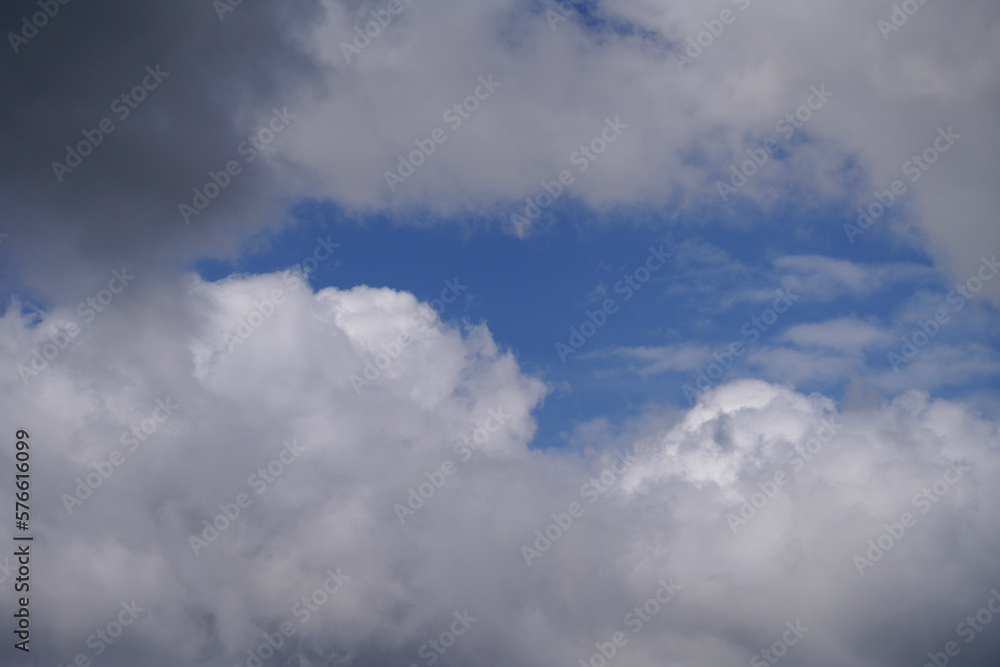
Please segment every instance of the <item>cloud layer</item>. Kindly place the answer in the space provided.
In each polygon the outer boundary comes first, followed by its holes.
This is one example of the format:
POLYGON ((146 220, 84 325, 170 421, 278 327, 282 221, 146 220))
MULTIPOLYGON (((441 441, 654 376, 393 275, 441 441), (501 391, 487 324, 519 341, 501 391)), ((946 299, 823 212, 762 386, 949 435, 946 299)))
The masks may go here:
MULTIPOLYGON (((734 381, 704 394, 697 407, 682 413, 650 412, 631 430, 576 452, 530 449, 534 419, 548 388, 522 372, 511 353, 497 347, 486 327, 451 328, 411 295, 387 289, 312 290, 288 272, 207 283, 191 276, 181 304, 161 288, 132 285, 99 319, 78 323, 79 333, 38 373, 19 380, 18 370, 76 315, 58 307, 33 326, 12 308, 0 321, 5 354, 3 422, 30 425, 35 478, 38 659, 62 664, 82 653, 93 659, 101 640, 87 638, 114 621, 132 601, 144 610, 100 656, 102 664, 247 664, 248 652, 292 629, 268 664, 428 664, 428 650, 447 664, 576 664, 624 632, 619 658, 635 665, 743 664, 781 640, 789 622, 809 629, 788 650, 787 664, 834 665, 915 664, 956 637, 956 625, 988 603, 1000 556, 995 530, 1000 429, 965 408, 913 390, 890 404, 858 411, 838 408, 830 399, 755 380, 734 381), (907 511, 914 520, 901 537, 881 538, 907 511), (870 554, 869 539, 886 549, 870 554), (442 653, 427 642, 449 642, 442 653)), ((961 649, 970 665, 1000 650, 995 633, 985 631, 961 649)))
MULTIPOLYGON (((33 664, 262 665, 680 665, 769 664, 864 667, 922 665, 954 643, 963 665, 994 665, 1000 646, 992 621, 1000 595, 998 424, 992 378, 1000 248, 1000 134, 996 130, 999 6, 988 0, 968 0, 958 13, 944 3, 722 0, 713 3, 319 0, 284 6, 226 0, 107 7, 50 1, 59 9, 32 32, 36 1, 0 8, 10 51, 0 64, 5 154, 0 173, 2 279, 7 306, 0 318, 0 423, 31 431, 33 664), (530 308, 496 309, 519 322, 452 322, 408 291, 352 283, 315 290, 299 270, 207 280, 191 269, 207 258, 249 257, 309 217, 307 207, 342 224, 463 225, 462 233, 518 234, 481 264, 502 274, 522 260, 550 283, 528 286, 532 305, 578 299, 583 313, 608 292, 604 282, 575 292, 546 235, 555 224, 648 227, 657 244, 678 232, 670 274, 652 277, 648 300, 601 331, 634 328, 608 345, 595 342, 558 373, 550 350, 508 349, 494 331, 539 337, 530 308), (664 373, 711 372, 720 343, 752 336, 744 362, 682 409, 665 407, 664 373), (543 448, 536 436, 545 402, 556 394, 581 417, 566 448, 543 448), (770 240, 753 259, 693 237, 700 231, 770 240), (778 314, 777 288, 801 304, 765 338, 742 328, 778 314), (896 369, 891 354, 920 336, 928 343, 896 369), (842 401, 800 387, 847 385, 842 401), (593 406, 595 375, 607 381, 607 405, 593 406), (643 409, 620 387, 638 376, 643 409), (617 362, 611 371, 590 372, 595 358, 617 362), (927 394, 955 387, 963 403, 927 394)), ((359 244, 353 267, 368 260, 388 279, 391 253, 359 244)), ((601 257, 586 280, 620 274, 613 260, 601 257)), ((0 582, 10 583, 15 558, 0 555, 0 582)), ((16 491, 9 474, 0 480, 4 499, 16 491)), ((14 598, 4 595, 0 607, 12 619, 14 598)))
MULTIPOLYGON (((1000 242, 994 218, 999 204, 993 182, 1000 147, 995 130, 997 7, 986 0, 967 3, 959 14, 928 3, 893 32, 878 27, 892 16, 893 4, 812 3, 807 9, 787 3, 730 2, 659 5, 634 0, 594 5, 510 2, 423 4, 406 0, 397 4, 314 2, 279 9, 242 4, 221 16, 204 2, 108 11, 70 4, 2 66, 3 81, 11 96, 1 118, 11 137, 2 193, 11 211, 9 229, 23 249, 22 278, 48 295, 65 293, 63 275, 88 275, 122 261, 157 264, 163 256, 231 255, 252 231, 283 224, 282 207, 296 198, 313 195, 364 212, 389 210, 408 221, 414 208, 450 213, 471 211, 514 230, 509 219, 566 169, 574 179, 563 194, 599 208, 623 205, 672 208, 694 222, 711 214, 745 226, 749 204, 768 211, 792 199, 803 211, 822 204, 839 213, 838 226, 858 220, 857 206, 879 212, 863 235, 846 232, 854 249, 892 232, 929 253, 952 278, 963 281, 1000 242), (52 166, 107 117, 116 127, 73 172, 58 178, 52 166), (276 108, 296 117, 252 165, 239 148, 252 136, 260 138, 276 108), (112 108, 158 64, 170 74, 126 118, 112 108), (242 170, 186 225, 178 205, 192 205, 232 159, 242 170), (755 172, 723 201, 717 184, 739 181, 733 169, 755 172), (608 118, 624 127, 613 143, 601 139, 608 118), (60 259, 60 270, 42 270, 41 257, 60 259), (403 183, 387 184, 385 172, 408 173, 403 183), (106 44, 116 44, 112 64, 106 44)), ((3 24, 18 25, 25 8, 5 8, 3 24)))

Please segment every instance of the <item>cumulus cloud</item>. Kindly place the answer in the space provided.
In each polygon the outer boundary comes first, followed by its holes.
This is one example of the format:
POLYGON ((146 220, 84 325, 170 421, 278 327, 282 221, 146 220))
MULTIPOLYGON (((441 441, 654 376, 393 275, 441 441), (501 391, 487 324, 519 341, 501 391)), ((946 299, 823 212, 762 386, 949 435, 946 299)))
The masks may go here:
MULTIPOLYGON (((867 667, 919 664, 958 641, 963 665, 996 664, 1000 641, 981 611, 1000 588, 996 522, 999 428, 992 380, 1000 367, 989 341, 1000 292, 996 118, 999 6, 988 0, 969 0, 958 13, 946 4, 728 1, 710 3, 314 0, 289 7, 226 0, 104 7, 72 1, 29 31, 37 1, 4 5, 5 160, 0 170, 3 312, 0 316, 0 422, 30 431, 32 470, 32 652, 20 664, 195 665, 629 664, 636 665, 796 664, 867 667), (448 323, 410 292, 347 282, 317 290, 299 270, 208 279, 190 267, 269 246, 278 231, 302 221, 304 204, 351 221, 429 226, 465 220, 478 233, 514 233, 551 275, 572 276, 545 245, 555 216, 572 227, 629 225, 658 239, 676 237, 676 274, 651 278, 647 318, 636 307, 601 330, 605 338, 634 330, 582 356, 620 366, 595 372, 634 408, 622 423, 614 405, 585 406, 593 365, 577 364, 561 376, 534 353, 505 346, 509 323, 448 323), (773 302, 778 287, 802 301, 720 384, 702 392, 689 410, 662 405, 660 374, 701 372, 773 302), (576 403, 570 443, 557 449, 537 437, 546 400, 576 403), (733 248, 760 232, 809 243, 733 248), (701 228, 735 233, 728 245, 695 238, 701 228), (639 392, 618 383, 622 368, 636 372, 639 392), (814 391, 848 383, 842 402, 814 391), (527 230, 510 225, 512 212, 533 218, 527 230)), ((568 295, 560 280, 529 285, 536 302, 568 295)), ((602 284, 569 299, 586 305, 608 293, 602 284)), ((543 329, 545 316, 495 309, 543 329)), ((0 581, 9 587, 14 556, 0 556, 0 581)), ((17 600, 4 594, 0 607, 10 620, 17 600)), ((14 478, 5 475, 0 496, 13 497, 14 478)))
MULTIPOLYGON (((87 637, 114 622, 133 599, 142 612, 100 656, 101 664, 242 664, 283 626, 292 630, 267 664, 423 664, 434 639, 445 662, 468 664, 575 664, 623 632, 619 658, 637 666, 744 663, 782 639, 789 623, 808 628, 788 651, 787 664, 834 665, 914 664, 955 638, 956 624, 985 605, 995 586, 1000 546, 994 534, 1000 428, 966 408, 913 390, 891 403, 861 412, 839 408, 832 399, 757 380, 740 380, 709 390, 689 412, 648 416, 641 431, 620 440, 602 434, 581 450, 534 450, 535 415, 548 389, 540 379, 526 375, 484 326, 451 328, 409 293, 364 287, 311 291, 294 272, 206 281, 190 276, 182 300, 166 287, 140 286, 100 318, 86 324, 46 366, 20 380, 18 369, 75 315, 58 307, 35 321, 11 307, 0 320, 0 343, 4 347, 3 422, 30 428, 36 479, 33 610, 39 660, 64 664, 80 653, 95 657, 87 637), (907 511, 914 516, 901 537, 881 538, 907 511), (92 481, 96 487, 79 504, 66 500, 92 481)), ((961 649, 970 665, 1000 652, 995 633, 986 631, 961 649)), ((10 478, 0 482, 5 498, 13 492, 10 478)), ((7 595, 0 602, 9 618, 12 601, 7 595)))

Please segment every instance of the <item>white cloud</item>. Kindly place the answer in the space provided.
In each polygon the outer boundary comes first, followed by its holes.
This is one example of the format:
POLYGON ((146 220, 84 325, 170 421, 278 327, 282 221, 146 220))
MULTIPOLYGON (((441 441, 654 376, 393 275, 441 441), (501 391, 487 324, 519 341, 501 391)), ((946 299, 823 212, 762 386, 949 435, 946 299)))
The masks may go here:
MULTIPOLYGON (((136 286, 132 300, 82 332, 87 344, 74 344, 25 386, 13 368, 65 313, 57 309, 32 329, 11 308, 0 321, 0 344, 4 348, 3 422, 31 430, 35 548, 32 614, 40 660, 66 662, 87 649, 85 638, 133 598, 147 611, 101 659, 102 664, 233 664, 286 621, 297 633, 280 651, 311 664, 419 664, 418 649, 465 610, 478 619, 446 656, 463 664, 574 664, 623 627, 627 612, 654 595, 661 578, 673 577, 684 589, 622 649, 621 659, 638 666, 743 662, 778 638, 786 621, 800 618, 811 630, 796 648, 796 660, 819 665, 910 664, 951 637, 956 622, 988 599, 1000 553, 994 535, 1000 429, 965 407, 912 392, 888 406, 862 412, 840 411, 830 399, 745 379, 711 390, 694 409, 674 416, 649 415, 643 432, 622 444, 604 427, 590 429, 592 453, 530 450, 535 411, 546 391, 480 328, 461 332, 443 325, 409 294, 363 287, 312 293, 287 273, 206 283, 191 277, 186 290, 136 286), (862 579, 851 559, 912 504, 911 499, 957 460, 973 468, 862 579), (60 499, 127 431, 147 417, 165 395, 180 407, 70 515, 60 499), (780 468, 790 477, 746 528, 733 535, 726 516, 780 468), (405 329, 414 339, 376 381, 357 394, 347 378, 405 329), (252 501, 210 545, 194 556, 188 538, 242 492, 252 501), (584 512, 529 568, 520 550, 575 501, 584 512), (449 460, 457 469, 402 526, 393 507, 449 460), (327 569, 339 568, 351 578, 304 624, 292 611, 296 601, 321 587, 327 569), (453 444, 482 425, 492 408, 509 416, 468 461, 460 461, 453 444), (228 351, 222 340, 278 289, 284 297, 245 341, 228 351), (257 494, 248 478, 277 458, 289 438, 305 450, 257 494), (816 433, 826 418, 838 433, 799 471, 787 457, 816 433), (614 463, 612 443, 635 456, 624 475, 602 483, 601 471, 614 463), (592 478, 608 487, 590 504, 580 486, 592 478)), ((985 633, 969 651, 997 652, 997 636, 985 633)), ((10 478, 0 481, 0 495, 12 496, 10 478)))
POLYGON ((990 36, 1000 20, 995 4, 975 1, 961 17, 930 5, 889 40, 882 39, 875 22, 890 15, 892 3, 884 2, 861 9, 834 2, 812 3, 807 11, 787 3, 676 3, 668 9, 639 1, 600 6, 603 16, 633 22, 630 36, 583 26, 576 15, 553 31, 543 12, 523 13, 525 5, 495 0, 476 4, 450 2, 410 7, 349 64, 333 45, 350 38, 355 22, 365 18, 330 2, 330 21, 316 31, 315 42, 330 66, 330 88, 313 96, 284 151, 311 171, 314 191, 351 206, 381 208, 417 204, 447 210, 519 203, 567 168, 577 177, 569 191, 590 205, 682 203, 687 211, 719 206, 716 180, 766 139, 775 136, 789 153, 787 160, 771 159, 740 192, 767 208, 791 198, 828 203, 854 201, 842 214, 852 221, 856 205, 867 205, 897 178, 908 187, 903 199, 858 244, 885 227, 917 224, 927 249, 951 276, 964 276, 978 264, 982 250, 1000 247, 994 216, 1000 202, 990 180, 999 154, 991 103, 998 85, 992 72, 997 46, 990 36), (474 91, 478 77, 492 72, 503 85, 393 194, 382 176, 435 127, 447 128, 441 113, 474 91), (572 152, 598 135, 605 118, 619 116, 631 127, 582 174, 570 162, 572 152), (725 7, 737 17, 692 64, 679 73, 673 57, 725 7), (932 144, 940 128, 952 126, 962 137, 915 181, 902 170, 905 162, 932 144), (823 84, 834 95, 787 141, 775 125, 807 100, 811 87, 823 84))
POLYGON ((858 351, 879 344, 886 344, 891 338, 891 334, 873 325, 855 318, 842 318, 821 323, 794 325, 783 333, 781 338, 801 347, 816 347, 858 351))
POLYGON ((641 375, 646 375, 670 371, 691 371, 699 369, 712 360, 709 349, 701 346, 687 345, 677 345, 673 346, 617 348, 611 351, 617 356, 627 359, 633 359, 645 365, 637 371, 641 375))
MULTIPOLYGON (((814 255, 780 257, 774 263, 775 269, 786 274, 782 278, 782 285, 803 293, 813 300, 827 301, 842 295, 866 295, 899 282, 911 282, 927 278, 934 274, 929 268, 911 263, 895 263, 868 265, 835 258, 814 255)), ((763 293, 761 298, 770 298, 769 294, 763 293)))
POLYGON ((765 378, 797 386, 809 382, 835 382, 865 370, 857 356, 842 351, 814 350, 807 351, 777 346, 768 346, 749 351, 747 361, 749 371, 752 376, 765 378))

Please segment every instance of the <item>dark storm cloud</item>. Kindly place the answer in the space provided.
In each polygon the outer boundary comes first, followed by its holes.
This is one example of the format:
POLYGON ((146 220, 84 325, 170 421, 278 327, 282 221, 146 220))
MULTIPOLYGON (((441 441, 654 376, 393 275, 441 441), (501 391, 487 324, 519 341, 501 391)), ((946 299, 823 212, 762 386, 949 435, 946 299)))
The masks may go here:
POLYGON ((294 90, 317 74, 299 36, 323 12, 318 1, 277 4, 244 2, 221 15, 209 0, 175 2, 103 4, 78 1, 59 5, 53 17, 35 17, 37 33, 23 24, 42 9, 34 2, 7 3, 0 12, 4 40, 0 79, 4 97, 0 115, 5 140, 0 191, 9 213, 3 225, 9 247, 19 248, 4 259, 18 257, 27 282, 57 295, 70 274, 102 273, 121 261, 139 265, 181 247, 225 249, 233 227, 245 232, 262 219, 273 176, 262 158, 250 162, 236 150, 249 133, 267 122, 273 108, 295 114, 294 90), (201 187, 235 158, 242 170, 189 226, 178 211, 179 202, 192 203, 192 188, 201 187), (71 172, 52 167, 54 161, 69 165, 66 147, 82 142, 98 144, 71 172))

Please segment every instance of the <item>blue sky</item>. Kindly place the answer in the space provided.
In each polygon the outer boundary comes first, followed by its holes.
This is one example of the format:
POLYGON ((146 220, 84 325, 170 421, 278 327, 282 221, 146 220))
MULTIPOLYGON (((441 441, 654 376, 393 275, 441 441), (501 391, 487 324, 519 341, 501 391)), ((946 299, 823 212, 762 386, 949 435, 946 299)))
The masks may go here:
MULTIPOLYGON (((520 239, 499 223, 487 224, 466 218, 437 219, 425 212, 428 227, 412 226, 412 216, 350 215, 332 203, 305 202, 295 207, 296 226, 283 233, 261 235, 247 242, 248 251, 235 262, 204 261, 196 266, 205 280, 217 280, 235 273, 267 273, 293 267, 311 254, 320 236, 341 244, 335 256, 308 275, 313 289, 366 285, 408 291, 427 303, 438 297, 447 279, 467 286, 460 299, 440 313, 451 326, 486 324, 500 346, 512 349, 525 371, 540 377, 553 388, 537 415, 539 430, 533 447, 577 447, 572 435, 580 423, 603 419, 620 427, 652 405, 690 407, 682 386, 697 387, 697 373, 714 361, 710 358, 690 368, 648 372, 650 361, 625 353, 638 348, 694 347, 721 354, 736 340, 756 349, 790 348, 780 335, 793 326, 841 319, 868 320, 889 336, 882 344, 866 347, 855 361, 845 361, 838 376, 799 377, 739 358, 722 379, 761 377, 842 399, 853 380, 886 400, 899 392, 876 379, 892 368, 886 353, 898 349, 896 311, 921 295, 945 294, 951 289, 924 252, 897 244, 875 231, 849 244, 842 225, 855 219, 850 211, 804 211, 796 205, 766 215, 743 202, 752 220, 741 230, 710 220, 721 212, 710 208, 685 218, 666 210, 636 208, 600 213, 569 199, 548 210, 538 225, 545 230, 520 239), (740 328, 774 301, 770 292, 809 272, 775 265, 778 259, 792 256, 815 256, 842 261, 873 272, 889 266, 908 268, 869 287, 835 285, 830 276, 820 273, 817 280, 829 282, 828 289, 801 293, 801 299, 753 342, 740 328), (563 362, 556 348, 610 296, 618 307, 596 334, 563 362), (675 256, 627 301, 613 286, 643 264, 652 245, 675 256), (774 231, 762 235, 761 225, 774 231)), ((982 302, 973 304, 982 319, 974 323, 972 317, 946 325, 931 345, 960 346, 974 342, 989 348, 992 363, 996 364, 996 310, 982 302)), ((934 391, 944 397, 966 397, 985 391, 988 409, 1000 386, 990 374, 943 382, 934 391)))

